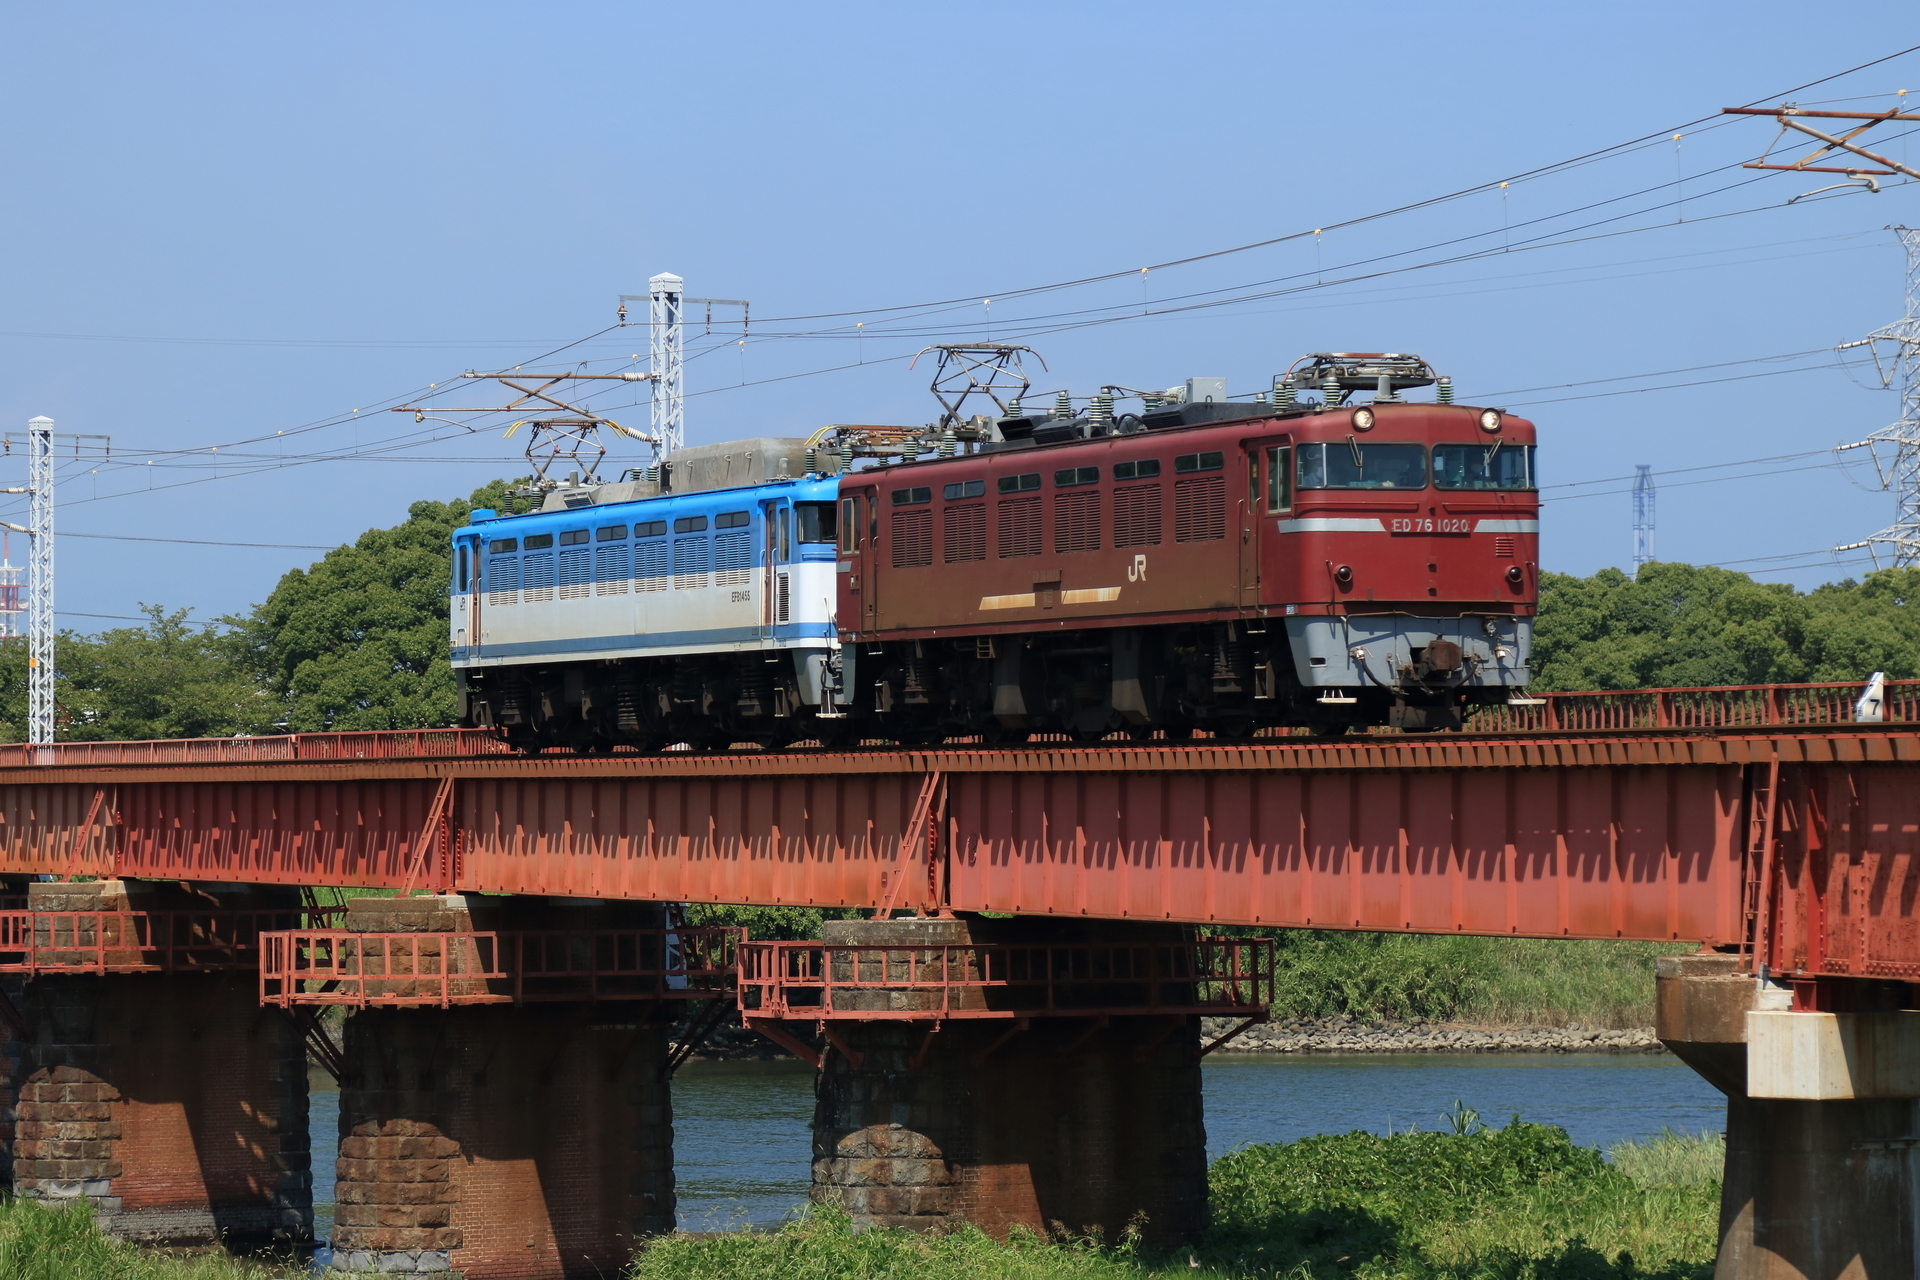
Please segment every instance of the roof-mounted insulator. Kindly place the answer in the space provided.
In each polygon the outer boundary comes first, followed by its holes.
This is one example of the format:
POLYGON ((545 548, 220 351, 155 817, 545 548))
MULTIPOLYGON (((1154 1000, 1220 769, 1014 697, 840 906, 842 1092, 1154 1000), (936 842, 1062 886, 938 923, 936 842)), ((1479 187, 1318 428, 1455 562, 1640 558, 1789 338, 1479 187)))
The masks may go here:
POLYGON ((1072 418, 1074 414, 1069 393, 1063 390, 1057 393, 1054 411, 1054 416, 1065 418, 1072 418))
POLYGON ((941 432, 938 444, 937 451, 938 457, 942 459, 952 458, 958 452, 958 442, 953 430, 949 428, 941 432))
POLYGON ((1291 376, 1282 374, 1275 377, 1273 383, 1273 401, 1276 407, 1289 410, 1295 406, 1297 390, 1291 376))
POLYGON ((1087 416, 1090 425, 1094 430, 1094 434, 1101 434, 1105 428, 1111 425, 1113 417, 1112 410, 1113 396, 1103 391, 1094 396, 1090 403, 1087 416))
POLYGON ((1454 400, 1454 393, 1453 386, 1450 376, 1440 376, 1437 380, 1437 399, 1440 404, 1452 404, 1454 400))
POLYGON ((1320 388, 1325 405, 1330 408, 1339 405, 1344 393, 1339 378, 1330 372, 1321 381, 1320 388))
POLYGON ((1009 418, 1019 418, 1024 416, 1021 398, 1015 395, 1008 403, 1005 416, 1009 418))

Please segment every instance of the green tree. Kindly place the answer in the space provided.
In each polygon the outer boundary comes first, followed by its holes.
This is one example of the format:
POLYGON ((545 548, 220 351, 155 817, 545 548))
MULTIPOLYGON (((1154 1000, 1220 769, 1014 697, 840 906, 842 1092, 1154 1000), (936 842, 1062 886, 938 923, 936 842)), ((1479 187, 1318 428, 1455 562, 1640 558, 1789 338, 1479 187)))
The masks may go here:
POLYGON ((287 572, 266 601, 245 618, 231 619, 250 666, 283 703, 287 725, 294 731, 391 729, 448 725, 457 717, 456 685, 450 665, 448 618, 451 536, 477 506, 511 509, 504 497, 505 481, 496 481, 474 492, 467 501, 413 503, 406 521, 393 528, 372 530, 306 569, 287 572))
POLYGON ((272 732, 281 706, 242 663, 232 632, 209 622, 196 628, 186 622, 187 610, 169 612, 159 605, 142 605, 150 620, 146 626, 110 629, 89 640, 69 634, 56 647, 56 699, 60 714, 59 737, 71 740, 129 740, 223 736, 272 732))
POLYGON ((1920 570, 1890 570, 1822 587, 1805 596, 1785 584, 1764 584, 1722 568, 1653 562, 1631 577, 1614 568, 1586 577, 1544 574, 1533 659, 1537 688, 1561 690, 1732 685, 1786 682, 1863 680, 1877 669, 1897 678, 1920 673, 1920 570))
MULTIPOLYGON (((67 629, 55 635, 56 736, 62 740, 129 740, 269 733, 280 716, 280 704, 243 663, 232 632, 215 624, 189 625, 184 610, 169 612, 160 605, 142 605, 150 620, 145 626, 109 629, 92 638, 67 629)), ((0 645, 0 739, 24 741, 27 724, 28 652, 23 638, 0 645)))

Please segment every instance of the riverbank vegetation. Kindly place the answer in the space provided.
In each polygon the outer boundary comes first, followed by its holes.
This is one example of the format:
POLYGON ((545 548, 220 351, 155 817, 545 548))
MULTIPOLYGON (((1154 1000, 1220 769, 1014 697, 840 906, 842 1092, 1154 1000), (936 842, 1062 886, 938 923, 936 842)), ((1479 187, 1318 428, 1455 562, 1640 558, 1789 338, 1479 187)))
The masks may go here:
MULTIPOLYGON (((1573 1145, 1562 1130, 1515 1120, 1493 1129, 1470 1110, 1456 1107, 1434 1131, 1316 1136, 1289 1143, 1240 1147, 1210 1169, 1213 1227, 1197 1245, 1170 1251, 1148 1251, 1133 1237, 1107 1241, 1060 1226, 1050 1239, 1022 1235, 1002 1244, 971 1228, 938 1237, 882 1231, 855 1234, 846 1216, 829 1208, 806 1211, 776 1231, 662 1238, 638 1256, 628 1280, 1111 1280, 1182 1276, 1211 1280, 1345 1280, 1704 1280, 1711 1275, 1723 1148, 1717 1137, 1664 1134, 1647 1142, 1619 1144, 1609 1155, 1573 1145)), ((56 1210, 29 1201, 0 1203, 0 1280, 284 1280, 302 1269, 210 1254, 172 1255, 112 1242, 99 1233, 82 1205, 56 1210)))
POLYGON ((846 1217, 829 1209, 810 1211, 775 1232, 665 1238, 642 1251, 633 1280, 850 1280, 904 1275, 920 1280, 1127 1280, 1176 1275, 1222 1280, 1331 1280, 1352 1276, 1370 1280, 1596 1280, 1615 1277, 1705 1280, 1712 1272, 1719 1190, 1715 1140, 1668 1135, 1647 1144, 1621 1144, 1610 1163, 1597 1150, 1575 1147, 1560 1129, 1520 1122, 1487 1129, 1470 1110, 1442 1118, 1453 1131, 1333 1135, 1238 1149, 1213 1164, 1210 1175, 1214 1225, 1199 1245, 1167 1252, 1146 1251, 1135 1240, 1103 1241, 1061 1229, 1052 1240, 1020 1235, 1002 1245, 971 1229, 936 1237, 890 1232, 853 1233, 846 1217))
POLYGON ((216 1252, 183 1255, 144 1249, 110 1240, 98 1230, 84 1201, 56 1209, 34 1201, 0 1200, 0 1280, 264 1280, 300 1274, 291 1270, 216 1252))

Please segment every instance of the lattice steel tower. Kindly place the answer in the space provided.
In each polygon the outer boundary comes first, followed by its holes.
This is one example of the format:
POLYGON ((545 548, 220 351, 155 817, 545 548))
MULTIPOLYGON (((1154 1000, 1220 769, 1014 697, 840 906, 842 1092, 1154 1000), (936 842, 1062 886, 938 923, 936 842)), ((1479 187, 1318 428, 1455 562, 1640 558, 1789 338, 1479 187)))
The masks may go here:
POLYGON ((1901 414, 1898 422, 1869 437, 1867 443, 1888 442, 1895 450, 1889 482, 1897 498, 1894 523, 1866 540, 1877 565, 1881 547, 1890 551, 1894 567, 1920 567, 1920 230, 1901 226, 1889 227, 1899 236, 1906 253, 1905 314, 1901 320, 1869 335, 1869 342, 1887 341, 1895 344, 1893 377, 1899 384, 1901 414))
POLYGON ((1656 492, 1650 464, 1638 464, 1632 493, 1633 511, 1633 564, 1636 568, 1655 559, 1655 504, 1656 492))
POLYGON ((671 273, 662 273, 649 279, 650 294, 651 412, 652 431, 662 455, 667 455, 684 446, 683 367, 683 278, 671 273))
POLYGON ((28 422, 30 533, 28 588, 29 637, 29 695, 28 742, 37 745, 51 744, 54 739, 54 527, 53 420, 39 415, 28 422))

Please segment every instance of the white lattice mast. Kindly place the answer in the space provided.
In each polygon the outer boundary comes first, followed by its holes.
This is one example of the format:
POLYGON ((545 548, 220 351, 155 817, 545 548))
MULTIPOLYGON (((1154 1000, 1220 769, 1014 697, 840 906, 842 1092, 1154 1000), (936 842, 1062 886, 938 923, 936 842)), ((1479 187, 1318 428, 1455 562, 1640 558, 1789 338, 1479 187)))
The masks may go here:
POLYGON ((54 531, 53 420, 39 415, 28 422, 30 527, 28 587, 29 641, 29 693, 28 742, 39 746, 54 742, 54 531))
POLYGON ((26 611, 23 577, 24 567, 12 563, 10 556, 10 534, 0 534, 0 641, 20 638, 23 633, 22 618, 26 611))
POLYGON ((651 423, 653 433, 663 457, 684 446, 683 361, 683 278, 670 273, 662 273, 649 279, 651 373, 651 423))
POLYGON ((1896 499, 1894 523, 1863 541, 1835 547, 1836 552, 1866 548, 1878 568, 1886 551, 1895 567, 1920 567, 1920 230, 1901 226, 1888 227, 1899 236, 1906 254, 1904 318, 1842 348, 1873 347, 1879 365, 1879 343, 1893 343, 1892 369, 1884 375, 1889 385, 1898 384, 1900 395, 1900 420, 1858 442, 1838 447, 1840 452, 1862 448, 1870 450, 1879 467, 1878 444, 1893 446, 1892 470, 1880 472, 1883 483, 1892 489, 1896 499))
POLYGON ((1638 464, 1632 493, 1633 511, 1633 564, 1636 568, 1655 559, 1655 504, 1656 492, 1650 464, 1638 464))
POLYGON ((1899 421, 1878 435, 1894 445, 1895 453, 1890 481, 1896 497, 1895 522, 1871 541, 1891 544, 1895 568, 1920 565, 1920 230, 1898 226, 1890 228, 1899 235, 1906 254, 1905 303, 1903 319, 1872 334, 1872 339, 1894 341, 1896 373, 1901 395, 1899 421))

